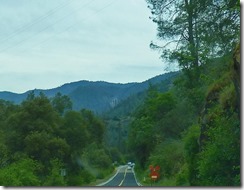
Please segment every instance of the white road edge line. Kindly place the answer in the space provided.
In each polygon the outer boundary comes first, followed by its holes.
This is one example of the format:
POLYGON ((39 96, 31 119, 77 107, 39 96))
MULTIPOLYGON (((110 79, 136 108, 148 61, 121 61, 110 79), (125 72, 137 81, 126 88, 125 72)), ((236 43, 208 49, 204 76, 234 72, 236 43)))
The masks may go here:
POLYGON ((95 186, 102 186, 106 184, 115 178, 115 177, 119 172, 122 167, 125 167, 123 166, 119 166, 117 169, 117 170, 116 174, 107 181, 97 185, 95 186))
POLYGON ((135 180, 138 186, 144 186, 138 182, 134 171, 134 166, 133 168, 133 172, 135 180))

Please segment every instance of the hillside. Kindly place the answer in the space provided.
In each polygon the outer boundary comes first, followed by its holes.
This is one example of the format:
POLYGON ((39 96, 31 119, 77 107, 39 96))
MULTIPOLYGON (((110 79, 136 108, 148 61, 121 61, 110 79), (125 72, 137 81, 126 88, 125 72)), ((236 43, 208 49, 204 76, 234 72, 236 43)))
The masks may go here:
POLYGON ((101 81, 94 82, 90 81, 86 81, 84 80, 76 82, 68 83, 56 88, 46 90, 38 89, 31 90, 24 93, 20 94, 9 92, 0 92, 0 99, 2 99, 13 102, 16 104, 20 104, 24 100, 25 100, 28 94, 32 91, 37 95, 41 92, 45 94, 49 98, 53 97, 59 92, 64 95, 69 96, 73 103, 73 110, 79 110, 85 108, 93 111, 99 114, 109 110, 117 105, 118 103, 132 95, 145 91, 149 86, 149 84, 156 84, 162 81, 175 76, 178 72, 172 72, 164 74, 152 78, 143 82, 139 83, 129 83, 125 84, 117 83, 112 83, 101 81))
POLYGON ((173 75, 162 81, 158 81, 158 83, 151 85, 148 89, 132 95, 120 102, 116 106, 112 108, 107 112, 103 113, 103 117, 106 123, 105 138, 105 140, 106 144, 110 147, 115 147, 121 152, 125 155, 127 151, 126 147, 127 147, 126 143, 128 139, 129 129, 129 127, 134 118, 134 113, 141 107, 148 97, 148 96, 152 90, 157 90, 157 92, 162 92, 160 93, 167 92, 173 85, 173 81, 180 75, 173 75))

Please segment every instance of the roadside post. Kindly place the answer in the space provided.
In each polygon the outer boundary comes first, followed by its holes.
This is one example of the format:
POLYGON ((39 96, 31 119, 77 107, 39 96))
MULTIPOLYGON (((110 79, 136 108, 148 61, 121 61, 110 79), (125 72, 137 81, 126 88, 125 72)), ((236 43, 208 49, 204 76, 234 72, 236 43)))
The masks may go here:
POLYGON ((60 169, 60 175, 63 177, 67 176, 66 175, 66 169, 60 169))

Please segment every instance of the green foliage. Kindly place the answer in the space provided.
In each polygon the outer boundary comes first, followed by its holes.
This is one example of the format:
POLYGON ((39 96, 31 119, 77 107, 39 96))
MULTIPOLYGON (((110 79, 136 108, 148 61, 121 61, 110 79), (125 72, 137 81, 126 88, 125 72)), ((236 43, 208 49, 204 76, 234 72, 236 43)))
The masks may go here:
MULTIPOLYGON (((199 69, 191 69, 184 72, 176 79, 173 86, 168 93, 160 94, 157 90, 151 88, 145 100, 144 104, 139 107, 130 126, 129 139, 129 150, 135 153, 134 156, 137 160, 139 169, 135 170, 145 173, 141 178, 148 175, 148 165, 161 165, 161 175, 160 180, 153 186, 240 186, 240 122, 239 113, 240 107, 238 97, 238 93, 240 93, 240 86, 234 81, 238 76, 238 72, 234 73, 231 62, 230 55, 225 56, 211 59, 210 62, 200 66, 199 69)), ((150 185, 150 180, 148 176, 144 182, 146 185, 150 185)))
POLYGON ((225 185, 226 186, 240 186, 239 176, 240 178, 240 120, 238 111, 240 106, 238 103, 239 101, 237 97, 238 89, 234 88, 232 75, 233 69, 229 69, 231 64, 229 64, 218 79, 211 84, 207 93, 206 100, 205 109, 201 118, 200 123, 202 128, 200 142, 201 151, 199 155, 198 168, 199 183, 204 185, 219 186, 225 185))
POLYGON ((24 140, 24 144, 25 146, 24 151, 29 155, 32 157, 41 161, 44 161, 51 156, 51 152, 48 149, 48 142, 50 139, 51 138, 49 134, 43 131, 44 132, 39 132, 35 131, 37 132, 33 132, 30 134, 28 134, 24 140))
POLYGON ((65 186, 67 185, 65 180, 64 177, 66 176, 61 176, 61 168, 62 170, 64 166, 63 165, 58 159, 55 159, 50 161, 51 162, 51 166, 49 170, 50 170, 49 174, 43 185, 46 186, 65 186))
POLYGON ((97 144, 94 143, 88 146, 87 145, 85 152, 83 154, 83 160, 87 160, 89 165, 95 168, 104 168, 104 169, 108 168, 112 166, 112 162, 108 155, 106 153, 104 149, 99 147, 97 144))
MULTIPOLYGON (((179 73, 177 72, 170 72, 161 76, 157 76, 150 80, 144 83, 143 85, 148 86, 148 89, 146 90, 130 96, 126 99, 124 101, 120 101, 117 106, 113 108, 108 112, 104 114, 105 121, 106 126, 105 135, 105 142, 108 147, 116 147, 124 155, 123 157, 129 160, 134 160, 133 152, 128 150, 128 139, 129 129, 135 115, 135 112, 139 114, 140 109, 145 111, 148 108, 142 108, 146 101, 154 96, 158 96, 158 92, 162 93, 167 92, 169 88, 171 88, 173 81, 179 73)), ((149 102, 146 106, 150 106, 149 102)), ((156 100, 155 103, 156 105, 156 100)))
POLYGON ((169 139, 158 145, 153 153, 150 157, 148 163, 151 165, 159 165, 160 167, 160 171, 162 178, 167 177, 167 178, 171 177, 179 172, 184 161, 184 154, 183 149, 184 143, 183 145, 182 141, 169 139))
MULTIPOLYGON (((131 124, 131 128, 129 133, 128 142, 130 149, 135 155, 135 157, 138 161, 139 164, 143 167, 153 148, 153 138, 155 134, 153 134, 153 127, 151 118, 143 115, 140 117, 139 117, 132 122, 131 124)), ((140 115, 143 113, 139 113, 140 115)))
POLYGON ((125 161, 124 160, 122 153, 115 147, 111 148, 109 148, 108 151, 112 161, 114 163, 116 162, 117 164, 121 164, 125 161))
POLYGON ((51 101, 53 107, 58 113, 62 115, 62 113, 63 115, 65 111, 73 109, 72 108, 72 103, 69 97, 64 95, 63 96, 60 92, 58 93, 57 93, 51 101))
POLYGON ((165 177, 159 182, 157 183, 159 184, 155 184, 152 186, 164 186, 162 187, 167 186, 173 187, 176 186, 176 179, 173 177, 171 177, 167 178, 169 177, 165 177))
POLYGON ((35 161, 31 159, 22 159, 18 161, 14 163, 13 163, 6 167, 1 169, 0 172, 0 177, 1 185, 4 186, 38 186, 42 184, 38 178, 37 173, 39 169, 39 164, 35 161))
POLYGON ((222 107, 222 109, 228 109, 228 110, 232 108, 232 110, 235 106, 236 100, 237 98, 235 93, 234 84, 231 83, 231 84, 225 87, 224 88, 221 94, 220 95, 219 100, 220 104, 222 107))
POLYGON ((90 111, 83 110, 80 112, 66 110, 67 104, 63 113, 59 106, 67 100, 59 94, 51 102, 43 93, 36 97, 33 91, 28 96, 26 100, 18 107, 6 102, 0 102, 0 117, 2 117, 0 124, 0 148, 1 152, 0 159, 0 181, 6 181, 1 185, 12 186, 56 186, 81 185, 88 184, 96 179, 96 177, 104 177, 110 173, 112 168, 112 164, 111 159, 103 147, 104 123, 90 111), (90 160, 87 168, 78 160, 83 157, 90 160), (60 170, 66 169, 66 176, 62 176, 60 170))
POLYGON ((90 142, 89 137, 91 136, 88 130, 87 123, 86 125, 85 120, 81 114, 81 113, 73 111, 69 111, 65 113, 63 123, 60 128, 60 136, 66 139, 67 143, 69 144, 71 149, 74 151, 82 151, 89 142, 90 142))
POLYGON ((185 155, 185 159, 186 163, 179 177, 185 176, 188 181, 189 181, 190 185, 197 185, 197 181, 198 171, 197 169, 198 165, 197 160, 198 162, 198 154, 200 150, 199 145, 200 128, 199 125, 194 125, 190 127, 189 128, 184 135, 183 139, 184 145, 185 155))
POLYGON ((159 93, 152 89, 149 91, 149 95, 144 104, 140 107, 135 115, 135 120, 131 123, 131 127, 129 135, 129 144, 130 150, 134 152, 136 158, 141 166, 145 168, 145 164, 150 156, 157 145, 162 143, 168 138, 178 138, 183 130, 185 126, 179 116, 182 112, 178 113, 179 110, 181 110, 176 98, 170 92, 164 93, 159 93))
POLYGON ((213 57, 222 56, 232 51, 237 41, 239 41, 240 35, 240 2, 231 0, 226 1, 222 0, 218 1, 207 1, 199 0, 193 1, 189 0, 181 1, 180 2, 167 0, 163 1, 157 0, 147 0, 148 6, 152 14, 151 20, 157 24, 157 35, 160 40, 166 40, 166 44, 162 46, 157 45, 153 42, 150 44, 151 48, 158 50, 162 52, 162 58, 167 59, 176 60, 181 67, 186 70, 191 70, 205 63, 213 57))
POLYGON ((175 107, 176 102, 172 94, 168 93, 163 93, 165 94, 158 94, 155 98, 151 99, 149 99, 147 103, 148 111, 150 110, 150 113, 146 113, 147 115, 151 115, 152 117, 152 119, 158 120, 175 107))
POLYGON ((80 112, 86 123, 87 127, 87 128, 90 134, 91 134, 90 139, 93 142, 95 142, 99 144, 102 143, 103 138, 105 130, 105 126, 103 121, 94 115, 91 111, 83 109, 80 112))
MULTIPOLYGON (((40 132, 39 136, 45 133, 49 135, 53 133, 57 128, 59 124, 60 120, 57 114, 52 107, 49 100, 43 94, 42 96, 30 98, 23 102, 20 109, 13 113, 8 116, 6 122, 6 143, 9 148, 11 152, 22 151, 25 149, 25 142, 28 135, 33 135, 32 133, 40 132)), ((47 138, 49 137, 44 137, 47 138)), ((36 145, 39 146, 41 145, 36 145)))
POLYGON ((190 175, 189 168, 188 164, 184 163, 186 164, 183 164, 180 170, 176 175, 175 180, 175 185, 178 186, 187 186, 194 185, 188 181, 192 181, 191 177, 189 177, 190 175))
POLYGON ((95 180, 95 176, 93 175, 92 174, 89 170, 82 170, 80 174, 80 179, 85 183, 82 185, 87 184, 88 184, 94 181, 95 180))
POLYGON ((0 146, 0 153, 1 151, 0 158, 0 169, 5 166, 7 165, 9 157, 9 152, 6 145, 1 143, 0 146))
MULTIPOLYGON (((126 117, 118 118, 116 117, 112 119, 106 119, 105 122, 106 128, 104 136, 106 146, 110 148, 115 148, 121 153, 126 154, 127 152, 127 147, 128 129, 132 119, 130 116, 126 117)), ((116 161, 115 159, 114 161, 116 161)))
POLYGON ((88 184, 86 183, 92 180, 87 180, 88 176, 89 175, 89 178, 91 174, 87 174, 88 173, 84 174, 84 172, 81 176, 81 174, 72 174, 67 176, 68 185, 71 186, 81 186, 85 184, 88 184))
POLYGON ((199 167, 200 183, 204 185, 213 186, 239 186, 241 181, 235 180, 239 178, 240 172, 239 163, 240 165, 240 125, 237 114, 233 113, 233 115, 229 117, 220 113, 219 115, 215 120, 212 127, 206 132, 209 139, 204 146, 203 150, 200 154, 199 163, 199 167))

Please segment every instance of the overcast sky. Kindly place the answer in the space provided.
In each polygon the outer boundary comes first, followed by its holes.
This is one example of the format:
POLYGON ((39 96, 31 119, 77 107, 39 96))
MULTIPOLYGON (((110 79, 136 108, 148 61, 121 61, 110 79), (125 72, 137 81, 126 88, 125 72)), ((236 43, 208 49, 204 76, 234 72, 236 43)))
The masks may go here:
POLYGON ((0 62, 1 66, 0 75, 0 91, 8 91, 20 93, 36 88, 41 89, 47 89, 56 87, 65 83, 83 80, 87 80, 96 81, 100 80, 117 83, 136 82, 141 82, 160 74, 165 73, 163 63, 159 58, 159 54, 149 48, 150 42, 156 39, 156 25, 149 19, 150 11, 147 7, 145 0, 20 0, 0 0, 0 62))

